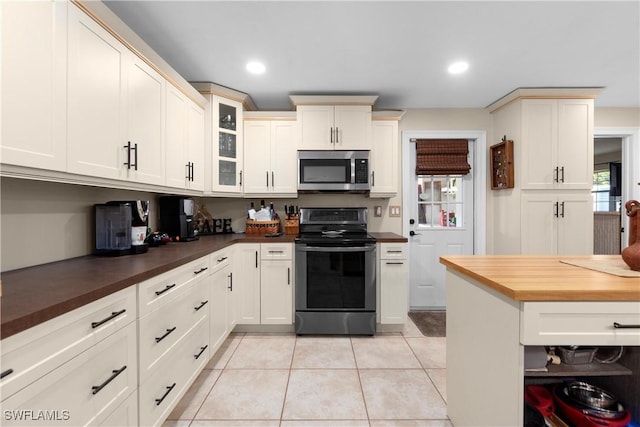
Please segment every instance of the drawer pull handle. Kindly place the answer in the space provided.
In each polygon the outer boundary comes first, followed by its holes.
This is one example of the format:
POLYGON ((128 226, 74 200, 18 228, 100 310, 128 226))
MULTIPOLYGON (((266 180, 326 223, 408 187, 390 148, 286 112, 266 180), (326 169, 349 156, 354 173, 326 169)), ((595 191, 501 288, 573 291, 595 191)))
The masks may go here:
POLYGON ((194 275, 195 273, 196 275, 201 273, 207 270, 209 268, 207 267, 203 267, 197 271, 194 271, 194 275))
POLYGON ((401 262, 386 262, 387 265, 402 265, 405 263, 401 262))
POLYGON ((11 368, 4 371, 0 374, 0 379, 2 379, 7 376, 13 373, 14 372, 11 368))
POLYGON ((109 321, 122 314, 126 312, 126 309, 122 309, 121 311, 114 312, 113 311, 111 315, 104 319, 100 321, 91 323, 92 328, 96 328, 109 321))
POLYGON ((207 301, 203 301, 199 306, 195 307, 194 308, 195 311, 198 311, 205 306, 208 302, 208 299, 207 301))
POLYGON ((176 284, 171 284, 173 285, 167 285, 163 290, 159 291, 155 291, 155 293, 158 297, 159 296, 164 293, 176 286, 176 284))
POLYGON ((616 322, 613 323, 614 328, 619 329, 640 329, 640 324, 623 324, 616 322))
POLYGON ((125 364, 123 367, 118 370, 113 370, 111 375, 108 379, 98 386, 92 386, 92 394, 94 395, 101 391, 101 390, 118 376, 128 367, 125 364))
POLYGON ((204 345, 206 346, 199 348, 201 349, 199 353, 196 355, 194 355, 194 358, 197 360, 203 353, 208 347, 208 345, 204 345))
POLYGON ((173 389, 176 385, 175 381, 171 386, 167 386, 166 389, 167 389, 162 397, 158 399, 155 399, 156 405, 159 406, 162 402, 168 395, 173 389))
POLYGON ((223 257, 217 260, 218 263, 225 261, 227 259, 226 255, 225 257, 223 257))
POLYGON ((285 252, 282 250, 269 250, 268 252, 271 254, 281 254, 285 252))
POLYGON ((160 337, 156 337, 155 339, 156 343, 158 343, 162 341, 164 339, 170 334, 177 329, 176 328, 174 325, 174 327, 170 329, 166 329, 166 333, 164 334, 160 337))
POLYGON ((385 252, 390 253, 402 253, 402 250, 388 250, 385 252))

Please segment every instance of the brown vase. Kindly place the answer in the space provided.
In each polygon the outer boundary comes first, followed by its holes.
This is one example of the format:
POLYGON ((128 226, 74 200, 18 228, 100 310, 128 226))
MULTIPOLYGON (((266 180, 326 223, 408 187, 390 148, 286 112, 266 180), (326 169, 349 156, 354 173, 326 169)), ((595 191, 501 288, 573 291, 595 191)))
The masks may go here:
POLYGON ((633 270, 640 271, 640 202, 634 200, 630 200, 625 205, 626 213, 629 218, 629 246, 622 251, 622 257, 626 264, 633 270))

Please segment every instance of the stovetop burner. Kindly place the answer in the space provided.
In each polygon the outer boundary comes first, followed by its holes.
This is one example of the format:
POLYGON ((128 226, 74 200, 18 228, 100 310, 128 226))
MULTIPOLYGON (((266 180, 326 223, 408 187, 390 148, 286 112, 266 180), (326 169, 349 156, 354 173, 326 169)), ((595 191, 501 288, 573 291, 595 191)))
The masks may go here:
POLYGON ((362 244, 375 243, 376 239, 367 233, 367 208, 300 208, 300 234, 296 242, 311 244, 333 245, 362 244))

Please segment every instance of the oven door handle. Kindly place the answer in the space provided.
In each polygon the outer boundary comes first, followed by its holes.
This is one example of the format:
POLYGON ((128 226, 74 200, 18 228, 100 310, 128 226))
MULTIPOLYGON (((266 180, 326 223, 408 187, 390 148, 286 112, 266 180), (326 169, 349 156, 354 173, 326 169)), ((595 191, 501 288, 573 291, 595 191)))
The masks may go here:
POLYGON ((375 251, 376 245, 354 246, 346 246, 348 247, 340 246, 332 246, 328 247, 322 246, 308 246, 302 245, 297 248, 297 250, 307 252, 370 252, 375 251))

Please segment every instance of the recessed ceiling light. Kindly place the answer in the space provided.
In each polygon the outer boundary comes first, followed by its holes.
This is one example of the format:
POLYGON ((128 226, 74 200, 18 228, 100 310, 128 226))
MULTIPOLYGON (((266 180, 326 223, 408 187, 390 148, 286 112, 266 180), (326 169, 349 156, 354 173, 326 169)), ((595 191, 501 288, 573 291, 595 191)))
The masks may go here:
POLYGON ((467 62, 463 61, 457 61, 459 62, 452 63, 448 68, 448 72, 451 74, 460 74, 465 72, 469 68, 469 64, 467 62))
POLYGON ((247 71, 253 74, 262 74, 265 72, 266 68, 264 64, 260 62, 256 61, 252 61, 248 63, 247 63, 246 67, 247 71))

